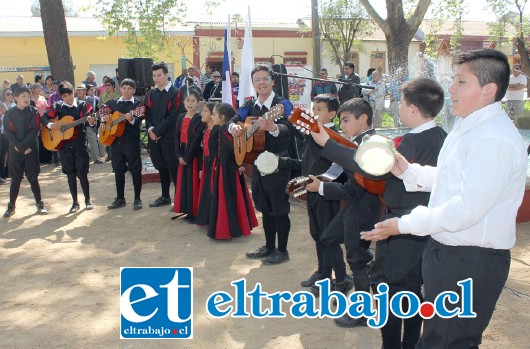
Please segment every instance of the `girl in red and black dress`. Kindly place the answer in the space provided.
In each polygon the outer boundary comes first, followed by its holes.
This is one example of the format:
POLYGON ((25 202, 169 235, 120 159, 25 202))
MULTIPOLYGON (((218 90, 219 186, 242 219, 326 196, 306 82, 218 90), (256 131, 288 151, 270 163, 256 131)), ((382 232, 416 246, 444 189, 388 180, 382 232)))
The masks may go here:
POLYGON ((210 222, 208 232, 209 237, 217 239, 228 239, 245 235, 250 235, 252 229, 258 225, 255 213, 243 173, 243 167, 238 168, 235 159, 233 145, 233 138, 228 131, 228 121, 237 114, 230 104, 226 103, 220 103, 215 106, 212 117, 214 125, 219 125, 219 148, 212 191, 212 196, 210 214, 210 222))
POLYGON ((219 126, 213 124, 212 115, 215 102, 209 102, 202 105, 202 122, 205 123, 207 128, 204 133, 203 138, 203 152, 202 167, 200 179, 199 203, 197 215, 194 222, 199 225, 208 225, 209 223, 210 207, 212 195, 212 183, 214 176, 215 161, 217 157, 218 149, 218 132, 219 126))
POLYGON ((177 120, 175 136, 175 150, 176 156, 179 162, 176 190, 174 205, 174 212, 187 214, 186 219, 192 221, 197 214, 200 182, 199 175, 200 162, 202 157, 202 151, 200 145, 202 140, 204 129, 204 124, 201 120, 201 116, 197 111, 198 102, 201 98, 198 92, 191 90, 185 101, 185 105, 187 112, 180 115, 177 120))

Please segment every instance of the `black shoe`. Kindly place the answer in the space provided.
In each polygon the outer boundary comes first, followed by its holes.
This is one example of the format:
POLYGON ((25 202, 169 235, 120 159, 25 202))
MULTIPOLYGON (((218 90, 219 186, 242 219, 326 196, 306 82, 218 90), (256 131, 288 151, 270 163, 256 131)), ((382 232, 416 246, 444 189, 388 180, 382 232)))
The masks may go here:
POLYGON ((75 213, 79 211, 80 210, 80 206, 78 202, 74 202, 72 205, 72 206, 69 211, 69 213, 75 213))
POLYGON ((159 207, 172 204, 171 203, 171 199, 169 198, 159 197, 159 198, 154 201, 154 202, 149 204, 149 207, 159 207))
POLYGON ((310 287, 314 285, 316 281, 320 280, 321 278, 321 274, 317 271, 315 271, 308 279, 301 281, 301 286, 304 287, 310 287))
POLYGON ((90 210, 94 209, 94 205, 92 204, 90 200, 89 200, 85 202, 86 210, 90 210))
POLYGON ((42 215, 47 215, 48 213, 48 211, 43 202, 44 201, 40 201, 40 202, 36 204, 37 208, 37 212, 42 215))
POLYGON ((338 326, 346 328, 352 328, 362 326, 367 326, 367 319, 363 317, 357 319, 353 318, 348 314, 344 314, 342 317, 334 319, 334 321, 338 326))
POLYGON ((7 180, 3 179, 5 178, 0 177, 0 185, 5 184, 7 184, 7 180))
MULTIPOLYGON (((321 289, 317 284, 314 284, 310 287, 309 292, 311 292, 316 298, 320 297, 320 293, 321 289)), ((331 280, 328 284, 329 286, 328 293, 332 290, 334 289, 335 280, 331 280)), ((322 277, 318 280, 317 281, 323 280, 327 279, 321 276, 322 277)), ((322 284, 322 287, 324 287, 324 284, 322 284)))
POLYGON ((4 213, 3 216, 4 218, 8 218, 15 214, 15 205, 11 204, 13 203, 8 203, 8 205, 7 209, 4 213))
POLYGON ((279 250, 275 250, 270 256, 262 259, 262 263, 267 265, 278 264, 286 262, 290 260, 288 252, 280 252, 279 250))
POLYGON ((94 164, 101 164, 105 163, 101 160, 98 159, 94 161, 94 164))
POLYGON ((139 210, 143 208, 142 201, 139 199, 135 199, 133 205, 133 210, 139 210))
POLYGON ((116 198, 115 198, 111 205, 108 205, 107 208, 110 209, 115 209, 120 208, 126 206, 126 202, 124 199, 116 198))
POLYGON ((317 285, 312 285, 309 290, 309 292, 313 294, 315 297, 316 298, 320 297, 320 287, 316 286, 317 285))
POLYGON ((61 165, 60 161, 56 161, 55 163, 54 161, 54 166, 57 167, 61 166, 61 165))
POLYGON ((105 162, 110 162, 111 161, 111 157, 110 156, 106 158, 105 162))
POLYGON ((343 281, 339 283, 335 283, 334 290, 342 293, 346 296, 347 296, 349 291, 353 288, 353 282, 346 278, 343 281))
POLYGON ((252 252, 247 252, 246 255, 247 258, 256 259, 260 259, 272 255, 275 250, 276 249, 269 249, 265 246, 263 246, 252 252))
MULTIPOLYGON (((335 280, 334 286, 332 286, 333 290, 336 291, 343 293, 347 298, 349 292, 353 287, 353 281, 351 281, 351 279, 346 276, 344 280, 338 284, 335 280)), ((337 305, 337 301, 338 300, 334 299, 332 304, 335 306, 337 305)))

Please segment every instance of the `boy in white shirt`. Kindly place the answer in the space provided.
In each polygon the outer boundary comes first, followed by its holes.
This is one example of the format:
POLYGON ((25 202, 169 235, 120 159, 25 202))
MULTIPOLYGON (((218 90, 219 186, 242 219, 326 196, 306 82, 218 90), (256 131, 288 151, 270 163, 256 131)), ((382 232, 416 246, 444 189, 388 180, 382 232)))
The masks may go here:
MULTIPOLYGON (((409 163, 399 153, 392 173, 403 180, 408 191, 432 191, 428 207, 419 206, 410 213, 399 218, 392 218, 375 225, 375 230, 361 233, 363 239, 376 241, 400 234, 430 235, 423 257, 423 272, 425 296, 425 301, 434 302, 436 296, 445 291, 462 292, 457 282, 471 278, 473 283, 472 292, 472 309, 477 315, 472 318, 442 318, 435 314, 431 319, 425 320, 423 333, 416 348, 453 348, 457 347, 478 348, 508 275, 510 263, 510 249, 515 243, 515 220, 525 189, 527 162, 526 148, 518 131, 502 109, 500 103, 509 85, 510 68, 506 55, 496 50, 482 49, 461 54, 455 58, 455 79, 449 89, 452 101, 451 113, 460 117, 447 137, 439 156, 437 167, 421 166, 409 163)), ((445 303, 448 311, 461 306, 459 301, 454 304, 445 303)))

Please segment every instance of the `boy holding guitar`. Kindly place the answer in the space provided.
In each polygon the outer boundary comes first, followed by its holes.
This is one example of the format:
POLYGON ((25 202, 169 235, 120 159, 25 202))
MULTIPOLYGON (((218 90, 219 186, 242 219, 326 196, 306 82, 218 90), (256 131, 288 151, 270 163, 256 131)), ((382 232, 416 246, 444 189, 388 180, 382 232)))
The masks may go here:
MULTIPOLYGON (((287 246, 291 223, 288 215, 290 211, 289 198, 285 192, 285 188, 291 176, 291 170, 280 169, 274 173, 262 176, 254 164, 252 179, 252 196, 256 209, 262 212, 262 221, 265 234, 265 245, 252 252, 245 253, 247 257, 253 259, 262 259, 263 264, 276 264, 289 261, 287 246), (276 236, 278 236, 278 244, 276 247, 276 236)), ((244 131, 240 126, 235 124, 240 121, 244 122, 247 117, 261 117, 274 106, 281 103, 284 108, 284 115, 289 115, 293 108, 290 102, 279 97, 273 92, 273 82, 270 76, 268 67, 259 64, 251 71, 251 77, 258 99, 249 101, 239 109, 237 115, 229 122, 229 130, 233 137, 239 137, 244 131)), ((265 131, 265 150, 280 156, 286 156, 297 157, 292 149, 292 142, 294 142, 294 135, 291 127, 286 119, 282 118, 276 121, 259 118, 257 122, 261 130, 265 131)))
MULTIPOLYGON (((331 222, 339 211, 340 205, 340 200, 327 200, 317 193, 309 192, 307 195, 307 210, 309 218, 309 232, 315 243, 318 264, 318 268, 308 279, 301 281, 301 286, 306 287, 312 287, 316 281, 326 278, 331 278, 332 270, 330 258, 320 239, 325 229, 331 222)), ((306 136, 306 147, 302 155, 301 170, 303 176, 314 175, 319 175, 325 173, 333 165, 331 161, 321 156, 322 147, 315 143, 311 136, 306 136)), ((319 94, 314 98, 312 107, 313 113, 322 124, 336 131, 333 120, 337 116, 337 112, 339 108, 339 101, 333 94, 319 94)))
POLYGON ((37 206, 38 213, 43 214, 48 214, 47 210, 41 198, 41 192, 38 180, 38 176, 40 172, 39 158, 38 151, 39 147, 37 139, 39 130, 38 110, 30 105, 30 91, 28 87, 23 86, 17 88, 14 92, 14 97, 16 101, 16 106, 7 111, 3 118, 3 122, 4 134, 9 143, 8 158, 8 166, 11 177, 10 196, 10 201, 7 209, 4 214, 5 218, 11 217, 15 212, 15 205, 18 195, 21 182, 25 173, 32 190, 37 206))
POLYGON ((89 171, 89 156, 86 147, 86 122, 91 127, 95 127, 96 123, 96 118, 90 114, 92 109, 90 105, 84 101, 75 99, 73 86, 68 82, 62 82, 57 89, 63 101, 55 102, 45 113, 41 119, 41 124, 51 130, 62 130, 69 125, 58 122, 65 117, 72 120, 71 124, 80 124, 74 127, 74 134, 71 138, 62 140, 57 148, 59 150, 62 172, 67 175, 69 189, 73 202, 69 212, 74 213, 80 210, 77 192, 77 182, 76 177, 79 179, 85 199, 86 210, 90 210, 94 208, 90 198, 89 183, 87 175, 89 171))
MULTIPOLYGON (((368 250, 370 243, 360 239, 360 232, 374 225, 380 219, 382 212, 382 207, 378 196, 367 191, 355 182, 353 172, 350 165, 353 161, 353 157, 350 153, 351 149, 341 145, 329 137, 320 124, 320 133, 312 132, 313 140, 323 148, 321 155, 343 167, 348 177, 348 182, 344 184, 332 182, 328 183, 323 183, 314 176, 309 176, 314 180, 305 188, 311 192, 317 192, 329 200, 344 200, 344 206, 335 217, 322 234, 321 240, 330 256, 336 279, 335 290, 347 294, 353 285, 346 277, 346 267, 344 261, 343 252, 340 244, 344 243, 346 250, 346 259, 353 274, 353 282, 356 291, 370 292, 370 282, 367 269, 367 265, 373 257, 368 250)), ((364 136, 375 134, 375 130, 371 127, 373 114, 370 104, 362 98, 354 98, 345 102, 340 108, 338 113, 341 121, 340 127, 344 135, 355 143, 360 144, 364 136)), ((334 320, 338 325, 344 327, 366 326, 366 318, 353 319, 347 314, 342 317, 334 320)))
POLYGON ((105 123, 100 128, 100 135, 105 134, 105 129, 111 133, 114 128, 117 133, 111 144, 112 162, 112 166, 115 178, 116 191, 117 195, 113 202, 106 208, 110 209, 115 209, 126 206, 124 193, 125 189, 125 173, 129 170, 132 176, 134 192, 134 197, 133 210, 139 210, 143 208, 140 196, 142 187, 141 168, 140 145, 140 135, 141 117, 143 114, 142 102, 134 97, 136 86, 135 82, 131 79, 123 79, 120 84, 121 98, 108 101, 103 105, 102 110, 108 110, 112 115, 102 117, 105 123), (117 128, 121 129, 122 134, 118 136, 117 128))

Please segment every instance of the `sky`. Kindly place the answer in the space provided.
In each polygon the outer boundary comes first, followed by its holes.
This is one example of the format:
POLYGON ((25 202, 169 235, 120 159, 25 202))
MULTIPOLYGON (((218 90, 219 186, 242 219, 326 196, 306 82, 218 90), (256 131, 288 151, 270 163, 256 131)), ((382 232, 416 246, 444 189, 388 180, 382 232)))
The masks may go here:
MULTIPOLYGON (((311 14, 311 0, 269 0, 265 1, 249 0, 220 0, 221 5, 213 11, 213 15, 209 17, 204 7, 204 1, 199 0, 187 1, 188 5, 188 12, 187 19, 192 20, 214 18, 218 20, 224 20, 230 14, 240 13, 245 19, 248 7, 250 5, 252 21, 254 22, 267 21, 268 22, 273 20, 295 22, 297 18, 308 18, 311 14)), ((5 0, 1 0, 0 9, 2 16, 31 16, 31 6, 36 0, 19 0, 13 1, 5 0)), ((465 19, 478 21, 491 20, 495 20, 491 12, 483 10, 485 2, 484 0, 467 0, 473 10, 470 10, 465 19)), ((381 0, 371 0, 372 4, 380 14, 384 17, 386 16, 385 1, 381 0)), ((87 4, 87 0, 71 0, 76 10, 87 4)), ((530 5, 525 12, 530 14, 530 5)))

